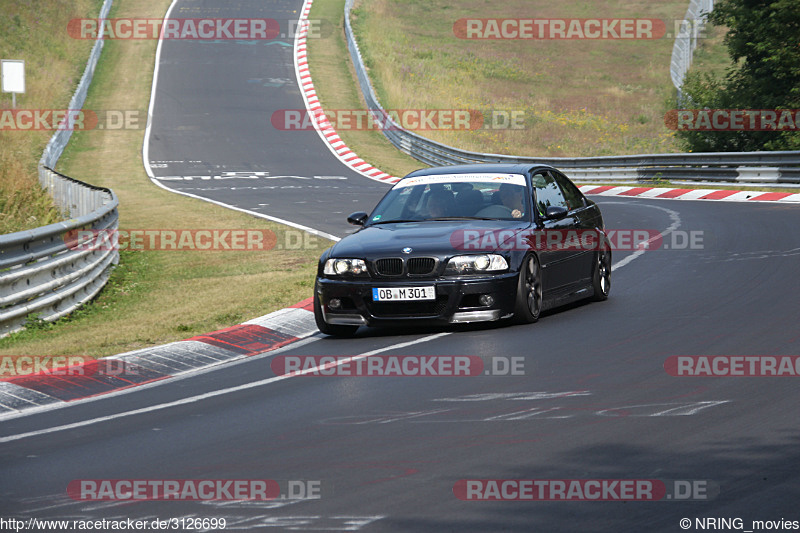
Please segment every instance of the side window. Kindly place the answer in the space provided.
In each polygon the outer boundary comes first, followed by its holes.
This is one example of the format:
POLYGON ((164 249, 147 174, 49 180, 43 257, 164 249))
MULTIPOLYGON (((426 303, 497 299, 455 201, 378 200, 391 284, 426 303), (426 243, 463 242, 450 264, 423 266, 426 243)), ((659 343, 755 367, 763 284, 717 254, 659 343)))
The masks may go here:
POLYGON ((548 206, 561 206, 570 209, 566 200, 553 176, 548 171, 535 174, 532 178, 532 182, 536 196, 536 206, 539 213, 542 217, 545 213, 548 206))
POLYGON ((584 197, 577 187, 562 174, 551 172, 562 191, 568 205, 568 209, 572 210, 580 208, 585 206, 584 197))

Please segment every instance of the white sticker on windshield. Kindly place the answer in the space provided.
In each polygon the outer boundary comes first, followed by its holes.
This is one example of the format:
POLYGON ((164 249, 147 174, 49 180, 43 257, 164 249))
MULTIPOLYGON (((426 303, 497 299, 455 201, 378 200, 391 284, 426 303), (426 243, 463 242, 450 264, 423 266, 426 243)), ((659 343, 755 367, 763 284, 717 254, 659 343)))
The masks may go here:
POLYGON ((453 183, 474 183, 478 182, 502 184, 507 183, 521 186, 525 186, 525 180, 524 176, 517 174, 485 173, 478 173, 474 174, 452 174, 430 175, 420 176, 404 179, 397 183, 393 188, 400 188, 420 185, 453 183))

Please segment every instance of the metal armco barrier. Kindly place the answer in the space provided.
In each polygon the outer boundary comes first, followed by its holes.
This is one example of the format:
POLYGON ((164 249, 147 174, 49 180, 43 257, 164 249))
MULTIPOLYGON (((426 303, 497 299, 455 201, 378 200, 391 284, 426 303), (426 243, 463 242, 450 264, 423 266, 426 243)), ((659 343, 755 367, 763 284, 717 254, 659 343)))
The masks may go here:
MULTIPOLYGON (((784 183, 800 183, 800 151, 685 153, 566 158, 542 158, 473 152, 459 149, 430 140, 402 128, 390 118, 378 101, 371 84, 350 24, 350 14, 354 0, 347 0, 345 6, 345 31, 348 47, 364 98, 368 109, 373 110, 379 122, 391 121, 392 127, 383 129, 382 133, 399 149, 426 164, 434 166, 475 163, 509 162, 514 163, 542 163, 565 169, 570 177, 577 180, 647 181, 657 179, 675 179, 701 181, 784 183)), ((691 13, 702 14, 714 4, 709 0, 692 0, 687 17, 691 13)))
POLYGON ((96 295, 106 282, 113 265, 118 262, 119 252, 114 247, 106 246, 102 250, 84 249, 75 245, 74 231, 84 229, 118 229, 118 201, 112 190, 93 186, 59 175, 49 169, 44 169, 48 179, 59 192, 62 198, 69 198, 73 219, 30 230, 0 236, 0 337, 24 327, 28 314, 36 314, 41 320, 53 321, 71 312, 96 295))
MULTIPOLYGON (((60 209, 72 219, 26 231, 0 235, 0 337, 24 328, 28 315, 33 314, 43 321, 53 321, 73 311, 96 295, 106 283, 112 268, 120 260, 117 248, 108 247, 104 250, 83 250, 68 246, 68 232, 83 229, 118 229, 118 201, 112 190, 94 186, 51 171, 58 161, 72 134, 72 127, 57 130, 48 143, 38 164, 39 183, 47 189, 60 209)), ((101 34, 95 42, 81 80, 69 104, 69 109, 82 109, 104 42, 101 34)), ((98 17, 106 18, 113 0, 105 0, 98 17)))

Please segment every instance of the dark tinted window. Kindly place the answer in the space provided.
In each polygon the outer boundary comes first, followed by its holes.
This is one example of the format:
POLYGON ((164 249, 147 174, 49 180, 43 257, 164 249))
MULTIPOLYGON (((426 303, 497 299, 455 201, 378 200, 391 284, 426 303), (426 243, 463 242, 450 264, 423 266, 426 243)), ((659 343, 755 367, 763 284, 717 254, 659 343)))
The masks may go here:
POLYGON ((544 215, 548 206, 560 206, 569 208, 566 200, 553 176, 548 171, 535 174, 532 178, 532 184, 534 188, 536 197, 536 205, 540 215, 544 215))
POLYGON ((584 201, 584 197, 577 187, 563 175, 555 172, 551 172, 555 178, 556 181, 560 187, 567 202, 569 210, 573 210, 585 206, 584 201))

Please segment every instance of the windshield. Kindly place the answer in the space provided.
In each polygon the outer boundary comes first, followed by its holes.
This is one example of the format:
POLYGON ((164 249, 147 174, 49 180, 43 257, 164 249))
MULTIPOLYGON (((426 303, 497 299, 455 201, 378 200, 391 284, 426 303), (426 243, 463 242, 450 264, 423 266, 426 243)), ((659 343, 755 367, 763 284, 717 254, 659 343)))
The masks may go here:
POLYGON ((397 183, 378 204, 368 219, 368 225, 433 220, 473 219, 502 220, 519 220, 528 221, 530 217, 529 200, 525 193, 526 189, 524 176, 515 174, 471 174, 467 175, 436 175, 407 178, 397 183))

